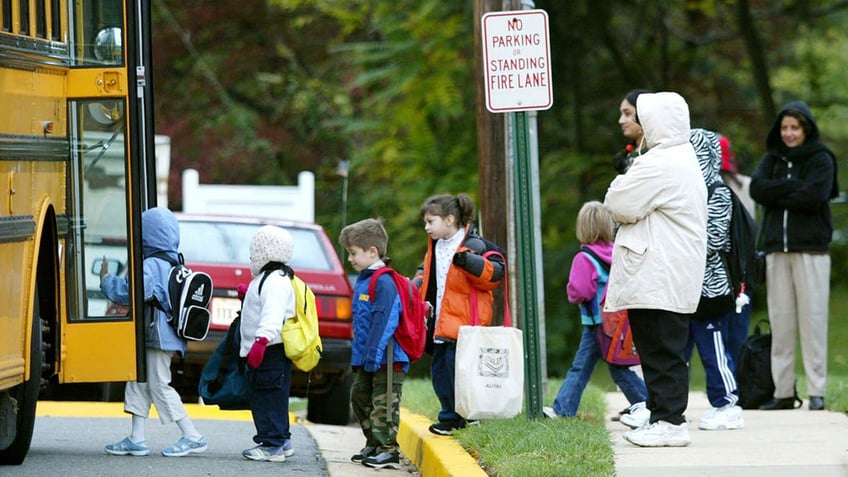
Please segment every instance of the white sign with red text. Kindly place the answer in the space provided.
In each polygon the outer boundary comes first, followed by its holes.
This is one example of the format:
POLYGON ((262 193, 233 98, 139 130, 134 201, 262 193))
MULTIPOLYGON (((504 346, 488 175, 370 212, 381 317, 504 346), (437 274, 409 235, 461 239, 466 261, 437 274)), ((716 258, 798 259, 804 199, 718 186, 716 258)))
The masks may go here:
POLYGON ((493 113, 550 109, 553 99, 551 82, 550 47, 548 29, 548 14, 543 10, 533 10, 490 12, 482 17, 483 55, 485 79, 486 108, 493 113))

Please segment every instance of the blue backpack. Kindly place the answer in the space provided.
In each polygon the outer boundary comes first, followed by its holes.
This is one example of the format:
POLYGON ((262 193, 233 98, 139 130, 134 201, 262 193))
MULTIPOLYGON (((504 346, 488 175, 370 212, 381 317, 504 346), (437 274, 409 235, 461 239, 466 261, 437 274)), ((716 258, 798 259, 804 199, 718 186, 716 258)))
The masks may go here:
POLYGON ((204 403, 218 405, 221 410, 241 410, 250 409, 249 402, 251 392, 244 359, 239 358, 240 338, 240 312, 230 326, 225 338, 220 342, 204 367, 198 385, 198 392, 204 403))
POLYGON ((594 324, 601 324, 602 320, 602 305, 606 290, 606 286, 609 278, 609 266, 604 262, 591 250, 585 247, 581 247, 578 253, 582 252, 586 254, 595 266, 598 273, 596 296, 591 302, 584 302, 579 305, 582 315, 591 319, 594 324))

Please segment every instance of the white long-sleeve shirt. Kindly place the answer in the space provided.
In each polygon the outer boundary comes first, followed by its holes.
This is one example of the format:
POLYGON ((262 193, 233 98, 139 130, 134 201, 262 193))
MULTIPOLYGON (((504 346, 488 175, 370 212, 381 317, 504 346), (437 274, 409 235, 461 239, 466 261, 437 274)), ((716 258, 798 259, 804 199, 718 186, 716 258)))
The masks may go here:
POLYGON ((256 338, 264 337, 269 340, 268 346, 282 343, 282 329, 285 319, 295 316, 295 297, 291 279, 279 271, 272 271, 262 285, 261 296, 259 292, 259 286, 263 273, 255 277, 250 283, 243 302, 241 314, 241 326, 240 330, 241 338, 240 356, 246 357, 256 338))

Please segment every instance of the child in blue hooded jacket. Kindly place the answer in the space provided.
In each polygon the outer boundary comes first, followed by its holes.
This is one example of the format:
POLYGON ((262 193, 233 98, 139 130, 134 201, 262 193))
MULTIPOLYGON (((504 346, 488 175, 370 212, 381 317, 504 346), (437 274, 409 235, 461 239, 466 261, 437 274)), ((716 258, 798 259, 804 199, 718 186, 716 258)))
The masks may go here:
MULTIPOLYGON (((127 382, 125 392, 124 411, 132 416, 132 425, 130 435, 119 442, 105 446, 106 452, 113 455, 147 456, 150 452, 145 436, 145 427, 151 405, 155 405, 161 424, 176 422, 183 436, 173 445, 161 451, 164 456, 177 457, 207 451, 207 443, 189 417, 178 393, 171 385, 171 360, 174 353, 185 354, 186 341, 178 337, 175 330, 169 323, 170 304, 168 284, 172 263, 152 255, 162 252, 177 261, 180 237, 178 220, 168 208, 156 207, 142 213, 142 232, 144 291, 144 305, 146 325, 146 349, 147 383, 127 382), (156 307, 155 302, 161 305, 164 311, 156 307)), ((120 305, 128 305, 130 296, 130 282, 128 278, 108 274, 108 262, 104 257, 100 273, 100 289, 108 299, 120 305)))

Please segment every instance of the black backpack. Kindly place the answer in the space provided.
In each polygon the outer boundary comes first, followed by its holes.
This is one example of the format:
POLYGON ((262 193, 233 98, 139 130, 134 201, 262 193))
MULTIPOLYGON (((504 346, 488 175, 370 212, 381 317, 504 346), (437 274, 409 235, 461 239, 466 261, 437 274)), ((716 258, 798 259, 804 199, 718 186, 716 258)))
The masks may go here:
POLYGON ((767 320, 761 320, 755 326, 752 334, 746 338, 741 347, 735 372, 739 395, 738 405, 745 409, 757 409, 763 404, 771 400, 775 389, 771 372, 771 361, 770 356, 772 336, 770 332, 766 333, 761 331, 761 324, 768 324, 767 320))
MULTIPOLYGON (((770 332, 766 333, 761 331, 761 324, 769 325, 767 320, 760 320, 755 326, 753 332, 742 344, 737 363, 735 373, 739 395, 738 405, 744 409, 756 409, 772 399, 775 389, 771 373, 771 360, 770 355, 772 336, 770 332)), ((800 408, 804 402, 798 397, 797 390, 793 390, 794 398, 794 408, 800 408)))
MULTIPOLYGON (((198 271, 193 271, 185 266, 182 254, 178 254, 179 260, 175 261, 164 252, 156 252, 152 256, 169 262, 172 266, 169 276, 168 288, 171 310, 169 321, 179 337, 194 341, 201 341, 205 339, 209 329, 211 318, 208 306, 212 296, 213 284, 211 277, 206 273, 198 271)), ((164 312, 164 307, 155 299, 153 305, 164 312)))
POLYGON ((744 283, 745 290, 752 290, 760 284, 755 272, 755 263, 758 259, 756 249, 757 243, 757 229, 756 222, 741 202, 735 192, 724 184, 717 181, 709 186, 709 196, 719 187, 725 187, 730 193, 732 209, 729 231, 731 245, 730 250, 721 252, 722 260, 725 265, 731 285, 735 296, 741 292, 744 283))

